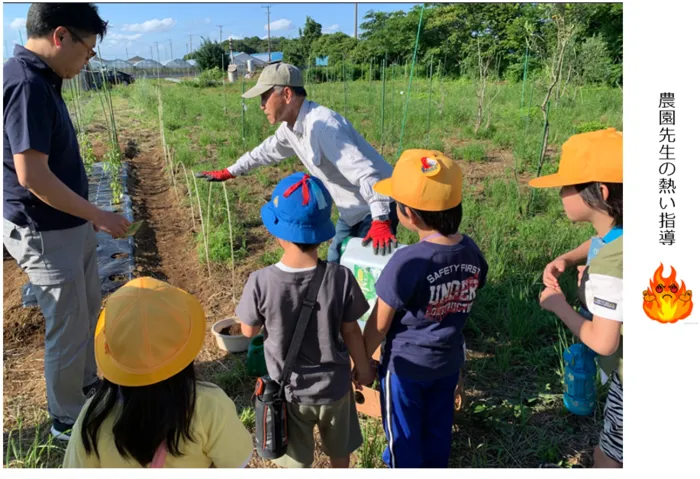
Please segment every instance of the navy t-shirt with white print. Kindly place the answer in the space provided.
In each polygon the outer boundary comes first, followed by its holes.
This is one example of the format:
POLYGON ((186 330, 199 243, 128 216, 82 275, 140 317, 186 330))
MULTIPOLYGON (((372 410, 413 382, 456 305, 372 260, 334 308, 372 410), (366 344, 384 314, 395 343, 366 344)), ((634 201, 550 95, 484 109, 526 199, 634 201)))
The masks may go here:
POLYGON ((485 284, 488 268, 486 260, 472 239, 464 234, 462 241, 454 245, 442 245, 425 241, 397 250, 384 268, 375 286, 377 295, 396 311, 384 345, 381 368, 397 375, 417 380, 433 379, 453 374, 459 370, 464 361, 463 339, 462 332, 479 288, 485 284))

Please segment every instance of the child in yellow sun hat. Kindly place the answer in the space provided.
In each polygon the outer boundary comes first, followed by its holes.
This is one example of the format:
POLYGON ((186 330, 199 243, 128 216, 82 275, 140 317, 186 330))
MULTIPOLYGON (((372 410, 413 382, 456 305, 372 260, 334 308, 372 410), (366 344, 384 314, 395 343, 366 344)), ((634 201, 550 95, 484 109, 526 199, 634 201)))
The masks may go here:
POLYGON ((604 383, 610 378, 610 386, 605 407, 604 422, 599 444, 594 451, 595 467, 623 467, 622 338, 623 306, 622 300, 623 244, 623 144, 621 133, 611 128, 574 135, 564 143, 557 173, 531 180, 530 185, 537 188, 560 187, 560 194, 567 217, 574 222, 589 222, 598 234, 574 249, 558 257, 545 266, 543 277, 545 289, 541 294, 540 301, 542 308, 556 314, 585 345, 599 355, 598 360, 604 383), (578 312, 568 304, 557 279, 566 269, 579 265, 579 281, 578 298, 582 304, 578 312))
POLYGON ((251 436, 239 420, 234 403, 221 389, 212 384, 197 381, 193 362, 203 344, 206 328, 205 314, 196 297, 166 283, 147 277, 131 280, 108 298, 100 316, 95 333, 95 356, 104 379, 94 396, 86 402, 75 425, 64 458, 63 467, 137 468, 142 467, 203 468, 231 468, 246 467, 253 449, 251 436))
POLYGON ((465 356, 462 331, 479 289, 485 285, 488 265, 479 248, 471 238, 459 232, 462 215, 462 174, 458 165, 438 150, 405 150, 396 164, 391 178, 375 183, 374 190, 397 201, 398 220, 405 228, 418 233, 421 242, 396 250, 376 282, 377 303, 364 329, 365 350, 370 356, 385 339, 378 371, 383 422, 388 444, 383 456, 384 461, 390 468, 446 468, 451 451, 454 395, 465 356))

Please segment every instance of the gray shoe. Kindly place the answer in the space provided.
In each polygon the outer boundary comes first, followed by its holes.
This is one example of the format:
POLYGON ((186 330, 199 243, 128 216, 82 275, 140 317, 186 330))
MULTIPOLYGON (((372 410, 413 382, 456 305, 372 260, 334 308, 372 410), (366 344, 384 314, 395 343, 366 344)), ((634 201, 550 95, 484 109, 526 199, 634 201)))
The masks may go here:
POLYGON ((51 435, 56 439, 62 441, 69 441, 71 437, 71 432, 73 425, 68 425, 61 422, 57 420, 53 420, 53 423, 51 429, 51 435))

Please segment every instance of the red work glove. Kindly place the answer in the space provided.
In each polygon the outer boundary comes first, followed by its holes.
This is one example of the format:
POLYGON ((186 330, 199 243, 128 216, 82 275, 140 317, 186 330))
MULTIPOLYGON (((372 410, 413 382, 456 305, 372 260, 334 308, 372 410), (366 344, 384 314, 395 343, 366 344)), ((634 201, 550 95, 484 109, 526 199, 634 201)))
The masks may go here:
POLYGON ((363 240, 362 245, 366 246, 372 241, 375 255, 379 253, 382 255, 391 254, 392 243, 395 249, 398 245, 397 241, 391 230, 391 222, 388 220, 384 221, 380 220, 373 220, 369 231, 367 235, 363 240))
POLYGON ((227 169, 224 169, 216 171, 209 171, 198 173, 196 176, 199 178, 205 178, 209 181, 214 181, 219 182, 224 181, 235 178, 227 169))

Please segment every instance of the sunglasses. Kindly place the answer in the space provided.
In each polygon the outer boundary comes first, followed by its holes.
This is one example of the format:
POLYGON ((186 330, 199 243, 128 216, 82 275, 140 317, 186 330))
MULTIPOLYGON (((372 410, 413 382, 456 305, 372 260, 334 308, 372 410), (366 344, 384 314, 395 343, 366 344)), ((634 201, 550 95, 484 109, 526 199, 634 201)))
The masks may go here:
POLYGON ((74 41, 80 42, 87 49, 89 57, 88 58, 90 59, 94 57, 97 53, 88 45, 84 42, 82 38, 73 31, 67 27, 64 27, 71 35, 74 41))

